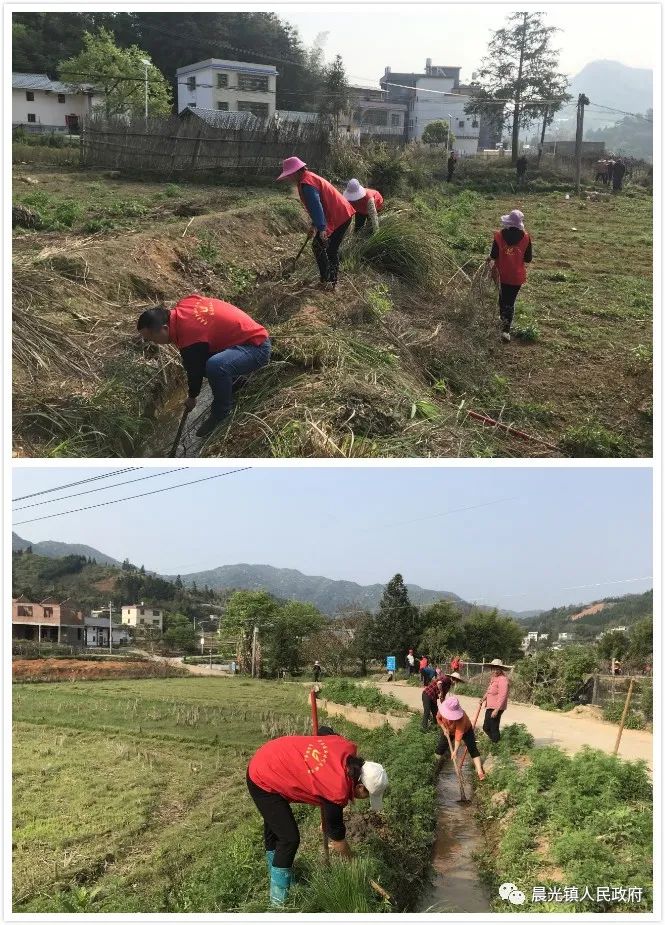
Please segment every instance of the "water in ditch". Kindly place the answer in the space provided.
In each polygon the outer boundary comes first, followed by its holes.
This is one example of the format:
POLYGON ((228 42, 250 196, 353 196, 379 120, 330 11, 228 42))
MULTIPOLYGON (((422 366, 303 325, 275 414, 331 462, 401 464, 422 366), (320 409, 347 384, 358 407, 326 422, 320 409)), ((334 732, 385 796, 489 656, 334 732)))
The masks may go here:
MULTIPOLYGON (((477 866, 471 855, 482 848, 482 838, 474 815, 473 804, 465 805, 458 802, 460 796, 459 783, 449 762, 439 776, 437 790, 439 811, 433 857, 434 881, 430 890, 423 899, 419 912, 476 913, 491 912, 490 897, 478 874, 477 866)), ((473 779, 471 774, 464 773, 464 785, 468 797, 473 792, 473 779)), ((464 772, 471 769, 466 765, 464 772)))

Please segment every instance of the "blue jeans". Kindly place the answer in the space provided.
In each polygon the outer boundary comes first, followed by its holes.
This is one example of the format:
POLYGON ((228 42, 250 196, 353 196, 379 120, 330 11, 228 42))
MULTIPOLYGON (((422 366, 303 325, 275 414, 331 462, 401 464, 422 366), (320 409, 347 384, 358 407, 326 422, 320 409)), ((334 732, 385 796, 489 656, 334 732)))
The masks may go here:
POLYGON ((271 351, 271 343, 269 338, 258 346, 247 343, 228 348, 210 357, 206 363, 205 374, 208 379, 213 395, 211 413, 220 420, 230 412, 232 406, 232 394, 233 382, 240 377, 245 376, 265 366, 269 362, 271 351))

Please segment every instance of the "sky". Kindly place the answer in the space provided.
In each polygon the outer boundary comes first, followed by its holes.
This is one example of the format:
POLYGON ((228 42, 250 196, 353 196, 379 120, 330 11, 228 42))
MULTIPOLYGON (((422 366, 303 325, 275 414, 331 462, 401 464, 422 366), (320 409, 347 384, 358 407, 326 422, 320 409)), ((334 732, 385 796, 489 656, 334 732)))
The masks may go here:
MULTIPOLYGON (((229 472, 232 468, 142 469, 16 503, 14 507, 48 499, 50 503, 14 513, 15 532, 33 542, 48 540, 87 544, 111 556, 166 574, 185 574, 227 564, 266 564, 363 584, 384 583, 399 571, 408 583, 457 594, 466 600, 521 611, 641 592, 652 587, 652 495, 650 468, 435 467, 345 467, 260 467, 130 501, 25 524, 20 521, 229 472), (49 499, 138 477, 146 480, 54 503, 49 499)), ((107 468, 14 468, 13 498, 113 471, 107 468)))
MULTIPOLYGON (((371 4, 280 4, 270 8, 297 27, 306 45, 312 46, 318 34, 325 34, 324 52, 328 61, 338 53, 342 55, 349 80, 358 83, 368 81, 377 83, 387 65, 394 71, 422 71, 428 56, 436 65, 461 66, 461 80, 468 81, 485 53, 492 32, 503 26, 507 14, 527 8, 545 13, 546 22, 563 30, 555 36, 555 46, 561 50, 560 63, 563 72, 573 77, 590 61, 602 59, 616 60, 631 67, 655 68, 660 57, 660 5, 656 3, 600 4, 557 3, 535 4, 474 3, 454 4, 383 3, 371 4)), ((611 104, 612 91, 608 86, 608 99, 599 101, 611 104)))

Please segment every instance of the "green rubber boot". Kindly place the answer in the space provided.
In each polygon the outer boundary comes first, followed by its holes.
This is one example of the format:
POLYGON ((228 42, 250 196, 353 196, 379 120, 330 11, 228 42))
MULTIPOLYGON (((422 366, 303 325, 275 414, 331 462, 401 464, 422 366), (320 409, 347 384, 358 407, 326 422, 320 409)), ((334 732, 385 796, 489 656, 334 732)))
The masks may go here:
POLYGON ((271 869, 270 888, 270 905, 282 907, 285 905, 288 895, 292 874, 291 868, 278 868, 273 866, 271 869))

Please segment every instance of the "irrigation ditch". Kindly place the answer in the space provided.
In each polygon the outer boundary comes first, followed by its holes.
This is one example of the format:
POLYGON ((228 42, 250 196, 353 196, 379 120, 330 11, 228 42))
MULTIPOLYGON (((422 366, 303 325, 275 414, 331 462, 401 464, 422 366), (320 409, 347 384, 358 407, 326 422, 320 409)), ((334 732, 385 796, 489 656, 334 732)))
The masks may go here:
MULTIPOLYGON (((448 766, 436 779, 437 822, 431 860, 433 875, 430 887, 424 891, 416 912, 479 913, 492 911, 488 891, 481 878, 475 856, 484 846, 482 832, 472 805, 459 803, 459 787, 454 771, 448 766)), ((336 703, 324 699, 319 702, 322 710, 330 717, 340 717, 363 728, 376 729, 387 723, 397 731, 403 730, 412 720, 412 716, 375 713, 363 707, 336 703)), ((469 794, 473 793, 473 775, 468 764, 464 769, 465 789, 469 794)))

